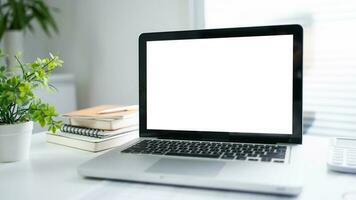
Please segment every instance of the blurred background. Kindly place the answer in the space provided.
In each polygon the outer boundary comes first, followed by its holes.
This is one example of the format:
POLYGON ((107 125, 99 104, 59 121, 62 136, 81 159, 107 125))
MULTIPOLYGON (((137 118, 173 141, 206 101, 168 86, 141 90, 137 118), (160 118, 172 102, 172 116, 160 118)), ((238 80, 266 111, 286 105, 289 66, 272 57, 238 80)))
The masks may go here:
MULTIPOLYGON (((138 36, 143 32, 251 26, 296 23, 304 26, 304 130, 307 134, 356 136, 356 1, 348 0, 292 0, 288 1, 278 0, 261 1, 253 0, 248 1, 238 0, 94 0, 44 0, 51 7, 59 9, 53 14, 58 26, 59 32, 49 37, 40 29, 38 24, 34 23, 34 33, 26 31, 23 40, 23 53, 25 61, 31 61, 38 57, 48 56, 48 52, 59 54, 65 63, 63 68, 57 72, 51 81, 60 91, 56 94, 45 95, 40 90, 39 94, 45 96, 50 102, 55 104, 61 113, 98 104, 138 104, 138 36)), ((0 46, 4 46, 2 40, 0 46)))

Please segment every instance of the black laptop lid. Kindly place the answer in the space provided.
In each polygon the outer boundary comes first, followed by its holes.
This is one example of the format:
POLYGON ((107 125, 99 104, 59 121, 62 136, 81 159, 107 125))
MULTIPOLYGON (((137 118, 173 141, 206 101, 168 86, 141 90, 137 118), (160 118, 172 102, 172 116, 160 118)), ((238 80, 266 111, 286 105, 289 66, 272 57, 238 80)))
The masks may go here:
POLYGON ((281 25, 274 26, 215 29, 151 33, 144 33, 139 36, 139 87, 140 123, 140 137, 154 137, 176 139, 274 143, 302 143, 302 69, 303 31, 300 25, 281 25))

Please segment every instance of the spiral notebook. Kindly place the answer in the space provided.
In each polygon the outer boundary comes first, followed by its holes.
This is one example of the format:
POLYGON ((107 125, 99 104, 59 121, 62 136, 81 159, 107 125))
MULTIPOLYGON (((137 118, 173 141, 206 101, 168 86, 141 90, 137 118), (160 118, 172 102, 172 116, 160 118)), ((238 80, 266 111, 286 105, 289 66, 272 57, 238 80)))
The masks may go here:
POLYGON ((82 127, 78 127, 66 124, 64 124, 60 129, 62 133, 67 133, 80 135, 98 138, 104 138, 113 136, 121 134, 135 130, 138 130, 138 126, 130 126, 118 129, 117 130, 109 131, 98 129, 82 127))
POLYGON ((99 138, 80 135, 79 134, 65 133, 60 131, 55 134, 49 132, 46 134, 46 138, 47 142, 60 145, 92 152, 97 152, 105 150, 119 146, 124 144, 138 137, 138 131, 132 131, 121 134, 115 135, 111 137, 99 138))

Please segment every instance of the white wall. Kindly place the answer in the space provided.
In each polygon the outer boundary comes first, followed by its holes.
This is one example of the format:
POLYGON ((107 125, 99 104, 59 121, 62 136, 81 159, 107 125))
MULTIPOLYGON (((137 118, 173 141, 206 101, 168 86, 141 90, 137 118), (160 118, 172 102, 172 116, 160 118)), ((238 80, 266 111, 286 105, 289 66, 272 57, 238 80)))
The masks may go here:
POLYGON ((83 107, 104 103, 129 104, 138 103, 138 37, 141 32, 189 29, 191 27, 190 18, 191 14, 189 8, 190 4, 189 0, 78 0, 74 1, 70 0, 49 0, 50 4, 60 9, 62 11, 56 15, 60 30, 60 34, 51 38, 47 39, 41 31, 37 31, 34 35, 26 33, 25 42, 26 59, 29 60, 35 57, 47 55, 47 51, 59 53, 65 62, 64 68, 59 72, 70 73, 74 73, 76 79, 78 106, 83 107))

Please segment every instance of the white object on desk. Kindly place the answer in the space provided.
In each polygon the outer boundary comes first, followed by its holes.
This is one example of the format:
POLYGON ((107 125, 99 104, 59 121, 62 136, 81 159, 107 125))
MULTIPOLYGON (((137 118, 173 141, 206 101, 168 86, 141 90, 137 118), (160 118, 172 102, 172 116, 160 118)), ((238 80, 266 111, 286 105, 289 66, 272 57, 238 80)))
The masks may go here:
POLYGON ((33 129, 33 121, 21 123, 15 124, 4 124, 0 125, 0 162, 13 162, 23 160, 28 158, 30 149, 32 129, 33 129))
POLYGON ((331 170, 342 172, 356 173, 356 138, 335 138, 330 141, 330 146, 329 155, 327 163, 328 168, 331 170))
POLYGON ((76 169, 82 163, 102 153, 92 153, 53 144, 45 143, 45 133, 39 133, 32 136, 32 145, 29 160, 15 163, 0 163, 0 199, 23 200, 23 199, 34 200, 64 200, 68 199, 73 200, 81 199, 89 200, 100 196, 100 200, 113 199, 119 199, 142 200, 153 199, 157 200, 164 199, 204 200, 217 199, 221 200, 250 199, 258 200, 275 199, 287 199, 314 200, 318 199, 329 200, 342 199, 343 195, 347 194, 356 190, 356 176, 352 174, 340 173, 328 171, 325 164, 327 158, 328 142, 329 138, 313 136, 304 136, 303 141, 304 157, 304 187, 300 196, 292 198, 270 195, 212 190, 194 189, 190 188, 123 182, 96 180, 98 179, 84 179, 78 175, 76 169))

